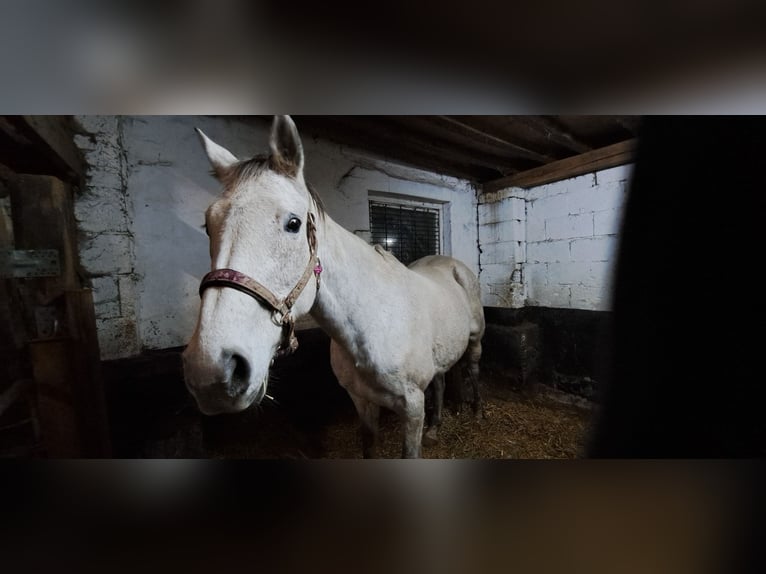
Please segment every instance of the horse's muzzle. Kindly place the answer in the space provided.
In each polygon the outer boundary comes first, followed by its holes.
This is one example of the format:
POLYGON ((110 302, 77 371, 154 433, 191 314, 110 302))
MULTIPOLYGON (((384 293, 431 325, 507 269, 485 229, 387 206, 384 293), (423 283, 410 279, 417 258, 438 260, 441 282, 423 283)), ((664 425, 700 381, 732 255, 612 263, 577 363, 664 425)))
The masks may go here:
POLYGON ((252 382, 252 370, 248 360, 241 355, 234 352, 223 352, 220 359, 212 365, 208 363, 204 366, 198 364, 195 356, 184 355, 184 371, 187 388, 194 397, 201 412, 207 415, 238 412, 244 410, 254 403, 258 404, 264 397, 266 390, 265 381, 252 382))

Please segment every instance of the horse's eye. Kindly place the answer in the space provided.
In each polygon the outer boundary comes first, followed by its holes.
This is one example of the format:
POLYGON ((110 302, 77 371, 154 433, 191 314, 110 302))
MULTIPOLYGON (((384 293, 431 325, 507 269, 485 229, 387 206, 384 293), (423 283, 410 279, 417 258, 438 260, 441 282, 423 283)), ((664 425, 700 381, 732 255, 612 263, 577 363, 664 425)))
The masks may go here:
POLYGON ((301 226, 301 220, 296 217, 291 217, 287 223, 285 227, 287 231, 292 233, 296 233, 300 230, 301 226))
POLYGON ((209 236, 209 231, 208 227, 206 223, 205 222, 202 226, 206 234, 209 236))

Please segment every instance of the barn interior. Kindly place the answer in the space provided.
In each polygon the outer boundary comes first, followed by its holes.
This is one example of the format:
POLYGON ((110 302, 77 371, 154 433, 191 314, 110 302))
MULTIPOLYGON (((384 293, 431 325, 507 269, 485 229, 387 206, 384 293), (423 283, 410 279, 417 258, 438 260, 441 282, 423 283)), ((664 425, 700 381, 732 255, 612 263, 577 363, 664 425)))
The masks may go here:
MULTIPOLYGON (((201 416, 184 386, 180 355, 194 327, 199 301, 196 286, 210 265, 202 213, 219 191, 193 129, 199 127, 242 159, 266 151, 270 116, 3 116, 0 120, 0 228, 1 266, 0 348, 5 359, 0 370, 0 450, 4 456, 103 457, 347 458, 361 456, 354 407, 329 368, 329 339, 311 319, 299 322, 297 354, 276 361, 270 401, 239 415, 201 416)), ((481 364, 486 419, 475 421, 462 410, 459 378, 449 381, 443 445, 424 451, 431 458, 574 458, 582 455, 594 409, 598 406, 605 332, 611 316, 610 283, 640 124, 637 116, 527 116, 294 116, 306 150, 306 176, 319 193, 331 217, 370 243, 384 243, 405 263, 430 252, 449 254, 465 262, 479 277, 487 327, 481 364)), ((387 456, 397 456, 397 420, 383 419, 387 456)))

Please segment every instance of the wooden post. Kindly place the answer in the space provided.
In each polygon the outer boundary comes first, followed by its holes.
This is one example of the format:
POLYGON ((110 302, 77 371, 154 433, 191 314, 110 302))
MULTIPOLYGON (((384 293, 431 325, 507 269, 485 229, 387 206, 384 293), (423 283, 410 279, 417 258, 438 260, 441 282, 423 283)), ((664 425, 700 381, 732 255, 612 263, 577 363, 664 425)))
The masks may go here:
POLYGON ((21 175, 11 191, 11 207, 16 249, 57 249, 62 272, 56 277, 17 279, 17 285, 22 298, 34 378, 37 384, 38 414, 47 454, 52 457, 101 457, 110 455, 109 439, 92 293, 89 289, 82 289, 79 270, 76 229, 71 188, 56 177, 21 175), (41 325, 41 319, 51 323, 45 329, 41 325))

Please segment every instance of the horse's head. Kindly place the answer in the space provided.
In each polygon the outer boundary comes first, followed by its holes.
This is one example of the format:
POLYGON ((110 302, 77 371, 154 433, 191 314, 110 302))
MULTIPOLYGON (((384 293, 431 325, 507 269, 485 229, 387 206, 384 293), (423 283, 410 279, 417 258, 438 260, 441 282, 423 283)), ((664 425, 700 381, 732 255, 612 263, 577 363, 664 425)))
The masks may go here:
POLYGON ((198 131, 215 175, 223 187, 223 194, 206 210, 205 223, 210 240, 210 252, 213 271, 202 281, 199 319, 191 340, 183 355, 185 380, 201 411, 207 414, 239 411, 261 401, 266 392, 269 369, 277 352, 289 348, 292 336, 292 320, 308 312, 315 301, 319 268, 315 256, 313 223, 322 208, 306 185, 303 174, 303 148, 296 128, 290 117, 275 117, 271 132, 270 155, 242 161, 198 131))

